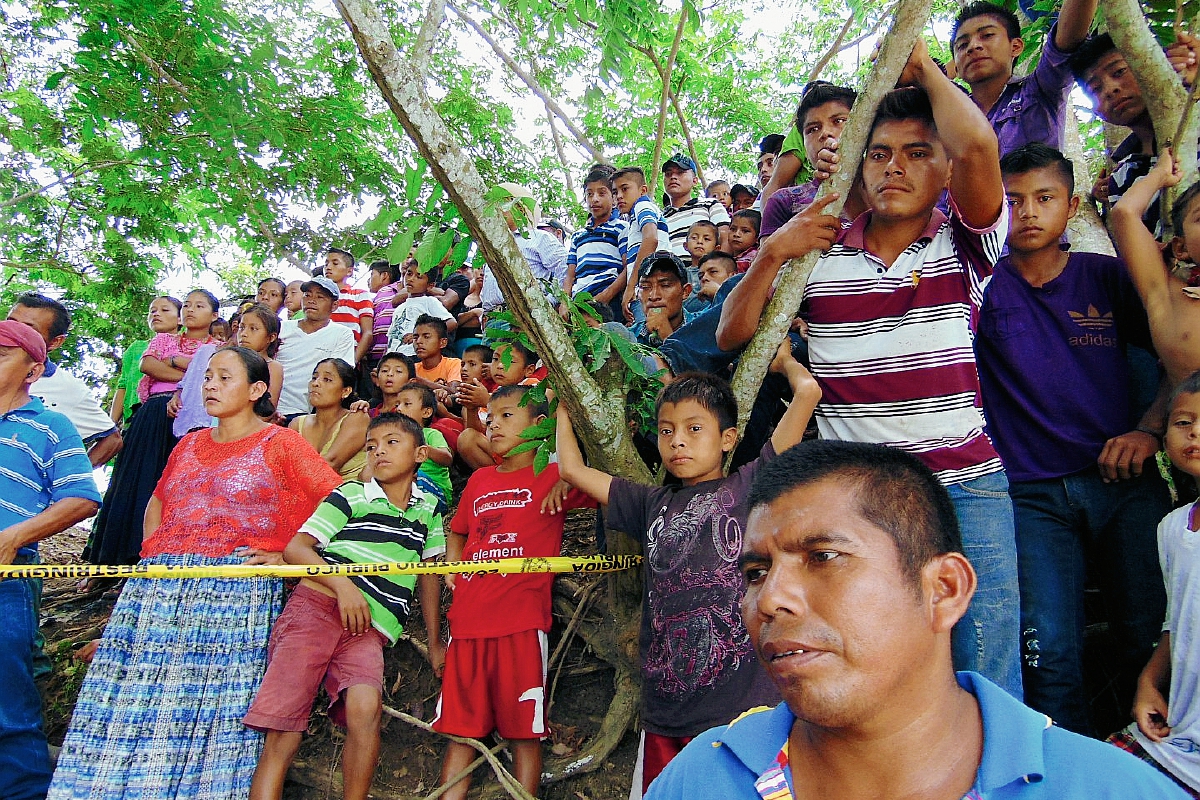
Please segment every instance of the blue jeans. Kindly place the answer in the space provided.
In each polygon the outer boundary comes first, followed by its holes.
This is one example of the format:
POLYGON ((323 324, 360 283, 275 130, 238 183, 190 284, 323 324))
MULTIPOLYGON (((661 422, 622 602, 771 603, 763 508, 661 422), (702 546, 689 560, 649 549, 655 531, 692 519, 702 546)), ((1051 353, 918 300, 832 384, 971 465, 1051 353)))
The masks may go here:
POLYGON ((30 580, 7 579, 0 582, 0 671, 0 686, 4 687, 0 697, 0 796, 6 800, 27 800, 45 797, 51 779, 51 770, 46 739, 42 730, 41 700, 33 678, 32 652, 36 627, 34 613, 34 588, 30 580))
POLYGON ((1156 532, 1159 521, 1170 509, 1166 487, 1151 467, 1140 478, 1105 484, 1094 466, 1063 478, 1014 483, 1011 490, 1014 503, 1020 576, 1024 677, 1028 704, 1068 729, 1087 734, 1092 732, 1083 669, 1085 615, 1084 598, 1088 556, 1093 557, 1116 644, 1118 682, 1130 689, 1160 635, 1166 601, 1158 556, 1156 532))
POLYGON ((962 535, 965 554, 977 573, 977 589, 966 614, 953 629, 952 650, 955 669, 979 672, 1018 699, 1022 698, 1019 597, 1013 511, 1006 474, 1001 471, 947 487, 955 508, 962 535))

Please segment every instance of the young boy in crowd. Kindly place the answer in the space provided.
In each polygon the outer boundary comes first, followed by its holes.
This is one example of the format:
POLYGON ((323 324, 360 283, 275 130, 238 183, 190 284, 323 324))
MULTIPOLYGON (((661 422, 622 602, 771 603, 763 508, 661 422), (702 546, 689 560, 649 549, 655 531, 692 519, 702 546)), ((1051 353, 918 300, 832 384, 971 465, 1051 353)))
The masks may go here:
POLYGON ((455 318, 443 305, 438 298, 430 295, 430 288, 436 284, 440 274, 436 267, 422 272, 414 258, 405 263, 404 279, 407 298, 395 310, 388 332, 387 352, 397 351, 412 357, 417 354, 413 342, 417 320, 426 315, 445 321, 448 333, 458 327, 455 318))
POLYGON ((727 180, 714 180, 708 184, 705 190, 705 197, 718 200, 724 206, 728 212, 732 212, 732 204, 731 187, 727 180))
POLYGON ((304 294, 301 288, 304 282, 300 280, 296 280, 287 284, 284 299, 284 307, 286 311, 286 319, 293 320, 299 320, 304 318, 303 306, 304 294))
POLYGON ((729 229, 730 252, 736 260, 737 272, 741 273, 747 270, 758 250, 759 233, 762 221, 762 214, 758 211, 750 209, 744 209, 736 212, 732 217, 729 229))
POLYGON ((649 197, 644 173, 639 167, 628 167, 615 171, 613 178, 618 209, 627 223, 626 239, 624 245, 626 256, 626 285, 623 291, 622 306, 623 320, 634 322, 638 316, 632 307, 636 300, 637 278, 642 262, 651 254, 668 245, 668 233, 666 223, 659 209, 649 197))
POLYGON ((715 725, 726 724, 751 707, 774 703, 778 691, 757 661, 738 608, 743 586, 738 564, 747 513, 746 502, 751 483, 761 466, 800 441, 821 393, 814 379, 792 356, 786 339, 770 367, 787 378, 794 398, 758 457, 728 477, 723 474, 724 458, 737 444, 737 404, 728 382, 708 373, 683 373, 664 388, 657 399, 658 448, 664 467, 682 485, 658 487, 634 483, 586 466, 564 406, 559 406, 557 420, 559 467, 563 479, 607 507, 606 525, 644 538, 644 608, 639 639, 643 676, 641 701, 643 736, 634 789, 643 791, 690 739, 715 725))
POLYGON ((627 253, 624 247, 628 225, 617 212, 613 180, 614 170, 606 165, 596 165, 584 178, 585 202, 589 211, 589 219, 585 228, 575 233, 567 255, 566 274, 563 286, 567 295, 572 297, 582 292, 589 292, 598 304, 609 304, 622 298, 626 280, 625 269, 627 253))
MULTIPOLYGON (((268 733, 250 790, 252 800, 278 800, 282 795, 286 774, 301 743, 318 690, 323 683, 333 702, 329 717, 347 730, 343 761, 344 798, 366 800, 378 758, 385 644, 395 644, 408 620, 414 585, 420 583, 420 603, 434 669, 440 673, 446 655, 440 634, 440 589, 436 575, 355 576, 304 577, 272 630, 267 667, 260 690, 244 719, 245 725, 268 733)), ((427 453, 421 426, 403 415, 391 413, 377 416, 368 427, 366 447, 372 480, 344 482, 321 504, 288 545, 283 556, 291 564, 408 563, 433 559, 446 551, 446 541, 434 498, 420 489, 414 478, 427 453)))
MULTIPOLYGON (((1109 737, 1108 741, 1156 766, 1180 784, 1194 798, 1200 798, 1200 750, 1194 744, 1200 740, 1200 661, 1196 660, 1197 644, 1195 638, 1200 627, 1200 579, 1194 547, 1200 526, 1195 503, 1169 513, 1158 526, 1157 539, 1162 576, 1165 581, 1168 604, 1158 644, 1140 676, 1133 706, 1134 724, 1109 737)), ((1193 373, 1174 390, 1169 403, 1164 448, 1173 466, 1200 482, 1200 373, 1193 373)))
MULTIPOLYGON (((446 581, 453 593, 448 615, 451 637, 434 729, 443 733, 482 739, 494 730, 510 742, 514 775, 530 794, 537 794, 542 762, 540 739, 546 735, 546 687, 547 634, 551 625, 551 591, 553 576, 548 573, 514 575, 448 575, 446 581)), ((475 472, 468 481, 447 535, 447 557, 453 561, 521 557, 551 557, 560 555, 566 511, 596 504, 575 489, 551 510, 546 501, 560 476, 555 463, 535 475, 533 467, 534 451, 511 452, 524 441, 520 433, 547 416, 546 406, 524 402, 528 388, 510 385, 499 388, 488 404, 488 438, 499 462, 475 472)), ((453 742, 448 745, 442 767, 442 784, 463 771, 478 755, 470 746, 453 742)), ((469 776, 453 786, 444 796, 452 800, 464 800, 470 784, 469 776)))
POLYGON ((416 379, 416 366, 412 359, 398 352, 389 352, 382 357, 372 375, 376 387, 382 396, 382 400, 375 408, 370 410, 372 416, 382 413, 397 412, 399 393, 403 388, 416 379))
POLYGON ((416 320, 413 335, 413 346, 415 351, 417 379, 434 390, 446 390, 451 382, 457 380, 461 372, 461 359, 443 356, 443 351, 448 345, 448 329, 444 319, 425 314, 416 320))
POLYGON ((1200 250, 1200 183, 1194 184, 1177 198, 1172 208, 1173 239, 1170 244, 1176 267, 1169 269, 1153 236, 1143 224, 1147 210, 1158 206, 1157 198, 1162 190, 1178 184, 1183 176, 1168 149, 1160 157, 1148 174, 1134 183, 1112 210, 1112 233, 1116 247, 1128 265, 1129 271, 1148 316, 1155 350, 1162 361, 1172 387, 1200 368, 1200 350, 1196 346, 1200 333, 1200 272, 1195 259, 1200 250))
POLYGON ((715 251, 704 256, 699 260, 700 280, 700 291, 684 302, 684 309, 694 314, 699 314, 711 307, 714 297, 723 283, 737 273, 737 263, 731 254, 719 251, 715 251))
POLYGON ((682 261, 670 253, 659 252, 643 263, 639 281, 639 289, 645 320, 632 326, 630 330, 640 343, 656 348, 677 330, 697 315, 685 309, 685 303, 692 291, 692 285, 688 278, 688 273, 682 261))
POLYGON ((664 181, 664 189, 668 202, 663 211, 669 234, 670 250, 685 263, 693 288, 698 287, 698 273, 694 268, 686 244, 691 227, 696 221, 706 220, 717 226, 719 232, 717 249, 728 250, 728 244, 724 241, 730 218, 725 205, 715 198, 693 198, 696 181, 696 164, 689 156, 677 152, 663 163, 662 169, 664 181))
MULTIPOLYGON (((457 450, 464 462, 473 470, 494 464, 496 455, 487 433, 487 428, 481 416, 477 413, 478 409, 488 408, 493 394, 489 393, 483 380, 473 378, 459 385, 456 398, 463 411, 463 418, 466 428, 458 439, 457 450)), ((534 385, 538 382, 534 375, 537 370, 538 354, 519 342, 503 342, 495 348, 488 371, 491 381, 498 387, 534 385)))
POLYGON ((716 226, 708 220, 699 220, 689 228, 685 246, 693 266, 698 274, 700 260, 705 256, 717 250, 720 239, 720 234, 716 226))
POLYGON ((402 276, 400 267, 385 260, 376 260, 370 265, 369 290, 374 293, 373 341, 368 356, 370 367, 374 368, 387 350, 387 335, 395 310, 393 301, 399 291, 403 290, 402 276))
POLYGON ((754 187, 739 183, 733 186, 730 191, 731 201, 731 213, 736 213, 737 211, 751 209, 755 204, 759 195, 759 191, 754 187))
POLYGON ((449 471, 454 455, 450 445, 443 433, 432 425, 438 404, 433 391, 419 382, 411 382, 402 388, 396 398, 396 411, 415 421, 422 427, 428 457, 422 462, 418 471, 418 484, 436 496, 439 501, 439 510, 443 513, 450 507, 452 500, 452 488, 449 471))
MULTIPOLYGON (((1020 597, 1025 702, 1066 729, 1087 735, 1092 732, 1083 666, 1084 564, 1095 565, 1109 608, 1118 696, 1131 697, 1136 675, 1158 636, 1165 602, 1156 557, 1155 528, 1170 507, 1168 493, 1152 462, 1162 431, 1162 409, 1152 409, 1134 429, 1126 345, 1150 346, 1147 318, 1122 261, 1106 255, 1062 250, 1061 238, 1078 207, 1071 164, 1057 149, 1033 142, 1011 152, 1000 161, 1010 213, 1008 255, 997 262, 980 308, 975 347, 988 432, 1007 470, 1014 511, 1020 597)), ((1134 212, 1132 223, 1143 237, 1151 238, 1134 212)))
POLYGON ((349 327, 354 333, 356 345, 355 358, 357 364, 363 362, 370 351, 374 342, 374 329, 373 325, 374 309, 370 293, 365 290, 356 288, 350 285, 350 280, 354 273, 355 261, 354 256, 347 251, 336 248, 330 248, 326 255, 324 274, 338 285, 340 292, 339 298, 331 316, 331 322, 349 327))

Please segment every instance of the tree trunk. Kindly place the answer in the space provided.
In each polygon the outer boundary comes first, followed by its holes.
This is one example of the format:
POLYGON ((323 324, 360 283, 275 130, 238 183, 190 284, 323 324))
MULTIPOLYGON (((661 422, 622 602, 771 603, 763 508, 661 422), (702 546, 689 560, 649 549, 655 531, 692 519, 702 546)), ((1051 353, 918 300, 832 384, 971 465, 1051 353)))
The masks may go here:
POLYGON ((412 49, 412 66, 419 73, 425 73, 428 68, 428 61, 432 53, 433 46, 437 31, 445 16, 445 0, 430 0, 422 19, 422 23, 412 49))
POLYGON ((1073 163, 1076 194, 1081 196, 1079 212, 1068 224, 1068 238, 1076 251, 1095 252, 1116 256, 1115 249, 1099 214, 1089 197, 1093 181, 1074 109, 1069 106, 1064 129, 1064 153, 1073 163))
MULTIPOLYGON (((821 185, 818 198, 835 191, 840 198, 828 207, 826 213, 838 215, 856 175, 876 111, 884 95, 896 85, 918 37, 929 19, 931 0, 900 0, 892 25, 883 39, 883 45, 867 84, 859 94, 842 134, 839 149, 843 159, 837 172, 821 185)), ((808 277, 822 253, 816 250, 804 258, 793 260, 782 269, 775 294, 764 310, 758 330, 743 352, 733 380, 733 388, 739 407, 738 430, 743 431, 769 365, 799 306, 808 277)))

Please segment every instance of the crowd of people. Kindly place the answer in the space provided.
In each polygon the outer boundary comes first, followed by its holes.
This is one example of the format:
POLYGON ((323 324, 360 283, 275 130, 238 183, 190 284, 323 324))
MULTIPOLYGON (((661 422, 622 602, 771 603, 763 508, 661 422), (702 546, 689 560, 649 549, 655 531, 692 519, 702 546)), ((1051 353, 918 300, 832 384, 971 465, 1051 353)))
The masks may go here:
MULTIPOLYGON (((540 219, 527 190, 503 185, 534 214, 504 213, 519 249, 566 320, 576 318, 565 297, 582 301, 590 321, 634 343, 662 384, 653 433, 637 432, 641 451, 668 474, 664 486, 647 486, 589 467, 564 404, 554 412, 532 388, 548 376, 530 341, 492 326, 507 301, 491 268, 372 261, 368 291, 353 287, 356 257, 333 247, 307 281, 265 280, 227 322, 209 291, 153 299, 147 339, 128 348, 109 415, 85 385, 50 360, 70 329, 70 299, 23 294, 0 325, 0 564, 38 564, 37 542, 96 514, 84 557, 90 563, 203 565, 408 563, 559 555, 568 510, 603 507, 602 525, 631 534, 644 545, 640 738, 630 797, 1200 798, 1200 675, 1190 630, 1200 612, 1190 559, 1200 540, 1196 501, 1200 456, 1200 182, 1180 193, 1165 220, 1158 199, 1183 177, 1122 54, 1107 35, 1090 35, 1097 0, 1064 0, 1034 70, 1013 77, 1024 43, 1014 14, 984 1, 965 6, 953 25, 953 64, 943 69, 918 41, 899 83, 876 112, 858 176, 837 217, 818 189, 839 167, 838 139, 857 99, 853 89, 817 80, 805 87, 790 133, 762 139, 758 186, 714 180, 698 197, 696 162, 682 153, 665 160, 661 207, 638 166, 593 165, 584 176, 585 228, 540 219), (821 254, 740 436, 730 377, 787 263, 818 250, 821 254), (1085 587, 1098 585, 1111 632, 1115 690, 1132 704, 1133 723, 1118 732, 1094 730, 1084 673, 1085 587), (1103 120, 1132 130, 1095 186, 1078 188, 1062 148, 1069 90, 1080 85, 1103 120), (1119 258, 1071 249, 1065 232, 1082 203, 1094 203, 1108 222, 1119 258), (556 458, 538 470, 528 436, 555 413, 556 458), (101 498, 91 468, 115 458, 110 485, 101 498)), ((35 681, 49 669, 38 631, 40 583, 26 579, 0 580, 0 604, 11 622, 0 631, 0 795, 10 798, 278 798, 322 686, 345 733, 344 797, 366 798, 379 758, 384 648, 398 641, 417 602, 441 692, 432 728, 450 736, 507 739, 515 778, 532 794, 541 782, 552 575, 449 574, 445 641, 437 575, 307 577, 288 594, 278 578, 130 579, 121 588, 52 768, 35 681)), ((475 749, 451 740, 440 768, 448 799, 466 797, 475 749)), ((1187 85, 1196 78, 1196 42, 1183 34, 1165 53, 1187 85)))

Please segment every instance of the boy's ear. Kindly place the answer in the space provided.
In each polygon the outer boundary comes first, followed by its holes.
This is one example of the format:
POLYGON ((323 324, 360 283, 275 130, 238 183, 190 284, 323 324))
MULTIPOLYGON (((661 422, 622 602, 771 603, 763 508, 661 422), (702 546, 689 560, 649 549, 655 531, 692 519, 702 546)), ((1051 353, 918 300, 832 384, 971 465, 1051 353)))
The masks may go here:
POLYGON ((416 463, 420 464, 426 461, 428 458, 429 449, 427 445, 419 445, 416 449, 414 453, 416 463))
POLYGON ((1023 39, 1019 37, 1010 40, 1011 54, 1014 61, 1022 54, 1025 48, 1025 43, 1023 39))
POLYGON ((731 427, 722 431, 721 436, 722 442, 721 449, 723 453, 729 453, 735 448, 738 440, 737 427, 731 427))
POLYGON ((685 300, 690 296, 693 290, 693 284, 689 281, 682 281, 682 295, 685 300))
POLYGON ((1171 250, 1176 260, 1191 261, 1193 260, 1188 251, 1184 237, 1177 235, 1171 241, 1171 250))
POLYGON ((536 364, 527 364, 524 369, 523 373, 526 378, 532 377, 537 368, 536 364))
POLYGON ((1068 211, 1068 220, 1073 219, 1076 217, 1080 205, 1081 199, 1078 194, 1074 194, 1069 200, 1068 211))

